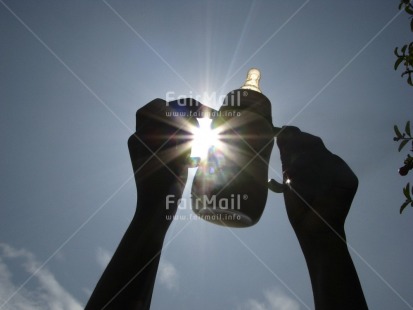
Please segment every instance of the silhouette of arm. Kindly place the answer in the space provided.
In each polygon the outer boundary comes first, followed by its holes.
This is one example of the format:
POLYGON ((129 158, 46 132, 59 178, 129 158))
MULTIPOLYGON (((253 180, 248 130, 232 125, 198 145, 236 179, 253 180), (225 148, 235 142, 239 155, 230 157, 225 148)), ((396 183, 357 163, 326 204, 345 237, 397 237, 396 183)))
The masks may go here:
POLYGON ((85 310, 120 310, 145 310, 150 308, 151 299, 162 248, 166 232, 177 209, 177 201, 181 198, 187 175, 186 160, 190 153, 190 136, 191 126, 194 126, 194 121, 185 117, 174 117, 166 113, 171 111, 171 107, 164 100, 156 99, 137 111, 137 128, 135 134, 129 138, 128 143, 137 189, 137 208, 134 216, 115 253, 99 281, 86 306, 85 310), (169 199, 167 204, 166 195, 173 195, 174 199, 169 199))
POLYGON ((312 285, 315 306, 316 310, 363 309, 368 309, 355 267, 347 247, 344 223, 358 186, 358 179, 345 162, 340 158, 327 150, 320 138, 301 132, 297 127, 283 127, 277 138, 277 143, 280 151, 283 168, 284 181, 288 180, 284 195, 285 202, 289 219, 297 237, 306 260, 312 285))

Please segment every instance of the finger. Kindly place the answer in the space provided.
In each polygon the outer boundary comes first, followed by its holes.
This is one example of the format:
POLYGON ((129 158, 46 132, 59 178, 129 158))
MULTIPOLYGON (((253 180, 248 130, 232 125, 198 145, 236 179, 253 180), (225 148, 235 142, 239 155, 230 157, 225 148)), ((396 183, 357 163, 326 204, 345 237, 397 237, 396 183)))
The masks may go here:
POLYGON ((211 108, 204 105, 192 98, 183 98, 178 100, 167 102, 164 100, 158 98, 153 100, 137 111, 136 116, 136 131, 140 131, 148 127, 152 127, 159 126, 169 135, 173 134, 176 139, 180 140, 178 144, 192 138, 191 135, 195 127, 200 127, 196 118, 212 118, 215 114, 216 111, 211 108))
POLYGON ((287 197, 298 195, 303 199, 310 203, 318 196, 328 191, 332 187, 333 174, 333 170, 326 166, 331 160, 332 153, 328 151, 319 137, 303 132, 299 128, 292 126, 286 126, 277 131, 277 144, 280 150, 283 172, 284 182, 288 182, 290 191, 287 191, 287 197))
POLYGON ((173 101, 167 102, 167 106, 171 108, 175 113, 183 117, 206 118, 212 118, 215 110, 209 107, 204 105, 198 101, 192 98, 183 98, 173 101))
POLYGON ((137 131, 149 121, 151 121, 155 119, 159 119, 157 120, 163 119, 167 109, 166 101, 161 99, 157 98, 148 103, 141 108, 137 110, 136 115, 136 131, 137 131))
POLYGON ((354 172, 352 170, 345 161, 338 156, 333 154, 334 158, 334 164, 335 172, 334 181, 335 187, 343 189, 347 189, 354 192, 355 193, 358 187, 358 179, 354 172))
POLYGON ((156 151, 160 148, 165 149, 173 147, 181 149, 185 148, 188 152, 191 146, 189 142, 193 140, 193 135, 196 128, 200 127, 197 118, 210 117, 214 117, 216 111, 204 105, 192 98, 183 98, 168 102, 158 98, 153 100, 137 111, 136 116, 136 130, 138 135, 151 151, 156 151))
POLYGON ((294 161, 304 153, 309 153, 313 152, 317 153, 329 152, 325 147, 322 141, 319 137, 303 132, 299 128, 292 126, 286 126, 281 128, 277 135, 277 144, 279 148, 282 162, 283 166, 283 170, 287 169, 294 161))
POLYGON ((171 105, 164 100, 158 98, 153 100, 141 108, 136 113, 136 131, 143 139, 148 138, 153 146, 157 147, 164 142, 170 140, 178 134, 183 135, 182 130, 189 130, 189 124, 186 124, 185 119, 187 117, 185 113, 181 113, 178 109, 179 105, 175 104, 171 105))
POLYGON ((289 188, 308 202, 312 202, 315 197, 327 192, 328 192, 332 185, 333 175, 326 165, 330 159, 331 154, 323 151, 311 151, 299 153, 295 157, 286 164, 284 159, 283 166, 283 174, 284 182, 287 183, 289 188))
POLYGON ((358 183, 357 177, 347 164, 339 157, 327 151, 317 151, 303 153, 292 162, 284 171, 284 177, 288 182, 288 186, 289 192, 285 193, 289 196, 293 195, 292 192, 311 205, 316 200, 328 199, 334 197, 341 201, 346 205, 350 204, 357 189, 358 183))

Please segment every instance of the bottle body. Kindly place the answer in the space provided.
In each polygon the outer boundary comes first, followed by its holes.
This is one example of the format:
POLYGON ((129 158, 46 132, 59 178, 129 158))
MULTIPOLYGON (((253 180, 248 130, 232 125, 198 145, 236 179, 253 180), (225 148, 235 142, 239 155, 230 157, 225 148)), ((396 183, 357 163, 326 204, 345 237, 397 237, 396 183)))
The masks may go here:
POLYGON ((227 95, 226 99, 217 116, 211 123, 212 128, 218 131, 219 143, 211 148, 206 161, 198 167, 192 187, 192 209, 199 217, 216 224, 232 227, 245 227, 254 225, 259 221, 266 203, 268 192, 268 165, 274 143, 274 139, 271 115, 271 104, 267 97, 256 91, 242 89, 238 89, 227 95))

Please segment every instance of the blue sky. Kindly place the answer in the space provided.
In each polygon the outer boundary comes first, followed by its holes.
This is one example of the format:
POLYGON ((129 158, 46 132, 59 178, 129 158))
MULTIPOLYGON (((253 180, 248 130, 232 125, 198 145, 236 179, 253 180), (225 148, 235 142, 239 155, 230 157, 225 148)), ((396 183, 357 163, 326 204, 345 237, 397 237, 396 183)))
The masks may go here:
MULTIPOLYGON (((272 101, 274 126, 290 124, 321 137, 330 150, 345 159, 359 177, 360 185, 346 224, 348 241, 370 309, 413 309, 412 226, 413 210, 408 208, 399 216, 399 207, 404 200, 401 190, 410 177, 400 177, 397 172, 406 154, 397 153, 397 144, 392 141, 394 124, 404 125, 412 117, 411 100, 412 90, 394 69, 393 49, 411 41, 408 16, 398 11, 398 1, 351 0, 328 3, 319 0, 263 1, 10 1, 0 0, 0 136, 2 144, 0 156, 0 309, 81 309, 125 231, 134 212, 136 196, 126 142, 135 126, 135 111, 154 98, 189 96, 209 98, 204 104, 219 108, 218 98, 241 85, 249 68, 256 67, 262 71, 261 90, 272 101)), ((191 217, 192 211, 182 207, 167 236, 153 298, 153 309, 186 309, 289 310, 313 308, 311 287, 303 256, 286 216, 282 196, 270 193, 263 216, 257 225, 246 229, 227 229, 191 217)), ((278 149, 274 148, 271 160, 270 176, 279 179, 280 165, 278 149)))

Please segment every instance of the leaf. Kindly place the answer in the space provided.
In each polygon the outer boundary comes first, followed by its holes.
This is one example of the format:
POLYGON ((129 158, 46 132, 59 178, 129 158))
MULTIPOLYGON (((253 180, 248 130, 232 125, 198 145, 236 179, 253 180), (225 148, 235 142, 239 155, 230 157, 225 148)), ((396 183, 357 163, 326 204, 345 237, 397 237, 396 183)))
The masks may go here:
POLYGON ((403 61, 403 57, 399 57, 396 61, 394 65, 394 70, 398 70, 397 69, 399 66, 403 61))
POLYGON ((401 207, 400 210, 400 214, 402 214, 403 210, 408 206, 409 202, 404 202, 401 207))
POLYGON ((394 54, 398 57, 402 57, 401 56, 398 52, 398 48, 397 46, 394 50, 394 54))
POLYGON ((403 193, 406 198, 408 198, 409 182, 406 186, 406 187, 403 188, 403 193))
POLYGON ((412 77, 411 79, 411 74, 409 74, 409 76, 407 80, 407 83, 411 86, 413 86, 412 77))
POLYGON ((413 15, 413 12, 411 7, 407 5, 406 4, 405 10, 408 14, 413 15))
POLYGON ((408 142, 408 140, 403 140, 400 144, 398 150, 400 152, 408 142))
POLYGON ((410 137, 411 137, 410 125, 410 121, 409 120, 406 124, 405 129, 406 134, 410 137))
POLYGON ((402 137, 402 135, 400 131, 401 130, 399 130, 397 125, 394 125, 394 130, 397 137, 400 138, 402 137))
POLYGON ((404 45, 401 49, 402 54, 405 55, 405 52, 407 48, 407 45, 404 45))
POLYGON ((408 182, 405 188, 404 187, 405 195, 406 197, 408 202, 411 202, 412 200, 410 193, 410 185, 408 182))

